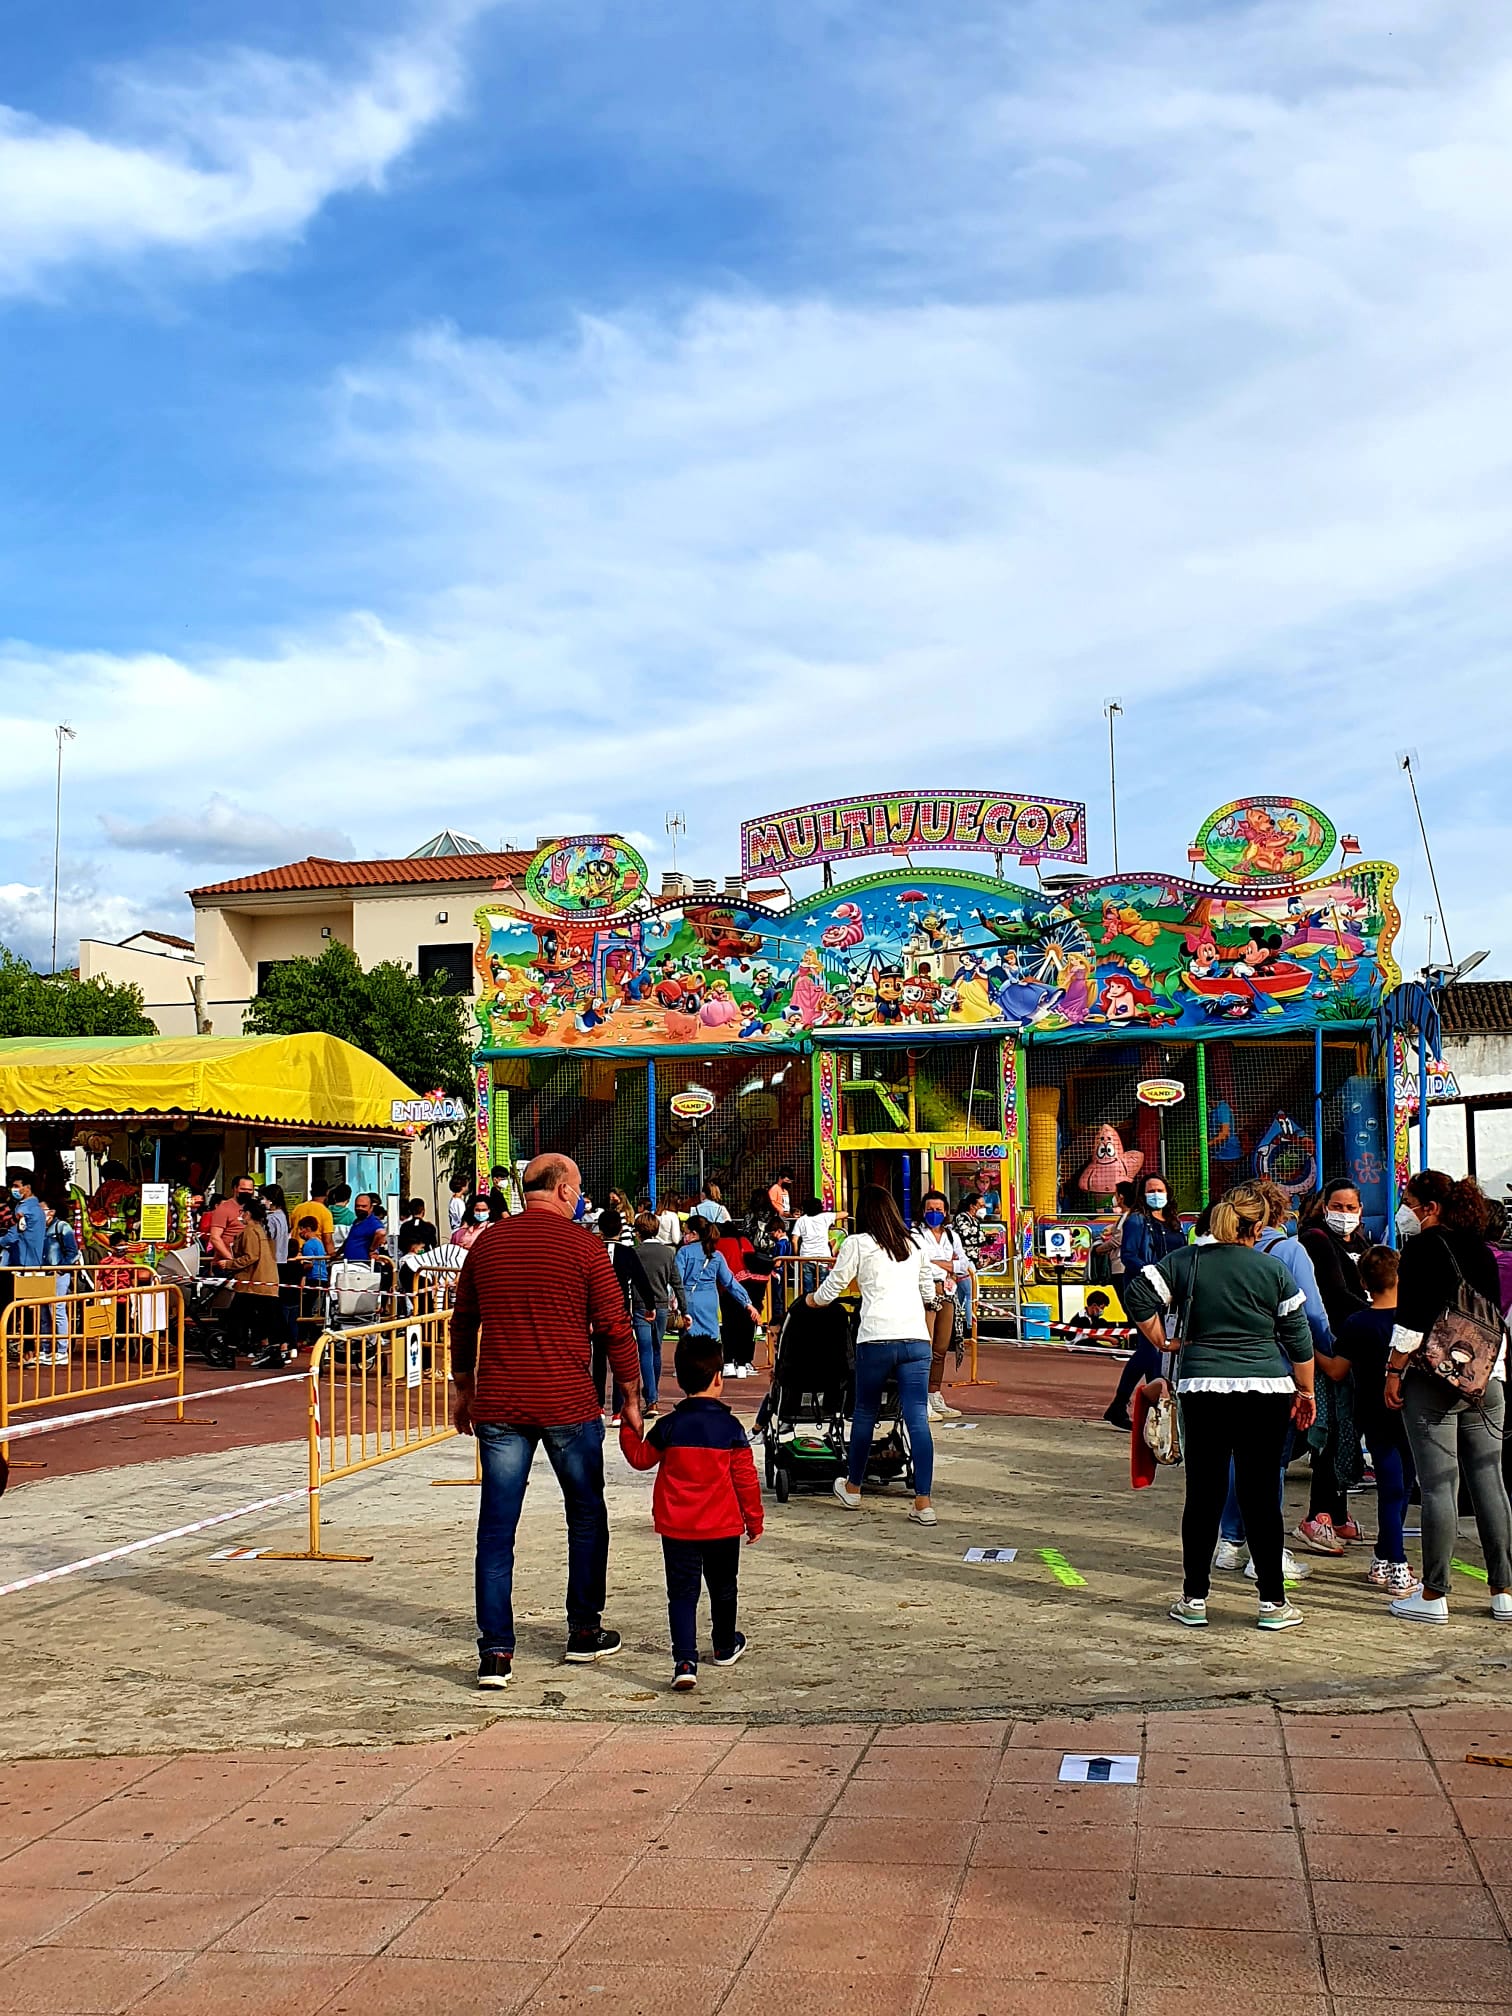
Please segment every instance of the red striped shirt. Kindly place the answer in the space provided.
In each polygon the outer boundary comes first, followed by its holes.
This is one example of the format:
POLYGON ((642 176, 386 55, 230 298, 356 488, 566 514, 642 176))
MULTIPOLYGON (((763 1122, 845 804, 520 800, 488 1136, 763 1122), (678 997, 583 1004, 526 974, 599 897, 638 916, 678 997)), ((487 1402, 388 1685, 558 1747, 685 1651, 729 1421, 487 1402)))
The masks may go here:
POLYGON ((474 1418, 492 1424, 563 1426, 584 1422, 601 1412, 591 1374, 591 1338, 602 1342, 622 1386, 640 1383, 639 1358, 624 1296, 606 1246, 593 1233, 557 1212, 537 1205, 487 1228, 471 1247, 459 1277, 451 1326, 452 1369, 457 1378, 475 1378, 474 1418))

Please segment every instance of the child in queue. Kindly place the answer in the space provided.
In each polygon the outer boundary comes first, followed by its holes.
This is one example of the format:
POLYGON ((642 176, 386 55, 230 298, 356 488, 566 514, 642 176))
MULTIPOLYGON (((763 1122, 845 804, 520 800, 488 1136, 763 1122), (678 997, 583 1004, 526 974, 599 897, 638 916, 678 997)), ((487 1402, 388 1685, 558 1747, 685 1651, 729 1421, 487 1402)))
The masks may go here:
POLYGON ((1397 1597, 1409 1595, 1419 1585, 1406 1557, 1402 1526, 1416 1475, 1401 1416, 1387 1408, 1384 1397, 1386 1372, 1397 1308, 1398 1253, 1379 1245, 1364 1252, 1358 1262, 1358 1282, 1369 1298, 1369 1306, 1348 1316, 1337 1335, 1335 1354, 1316 1353, 1318 1365, 1336 1383, 1354 1374, 1357 1421, 1366 1441, 1376 1478, 1378 1506, 1378 1535, 1367 1581, 1397 1597))
POLYGON ((746 1649, 746 1638, 736 1627, 741 1536, 754 1544, 763 1530, 762 1498, 746 1432, 723 1400, 723 1350, 718 1337, 692 1332, 678 1341, 674 1375, 686 1397, 672 1412, 657 1419, 646 1436, 623 1422, 620 1432, 621 1451, 635 1469, 658 1469, 653 1496, 653 1523, 663 1545, 676 1692, 694 1689, 698 1675, 697 1611, 701 1583, 709 1590, 713 1660, 719 1666, 735 1665, 746 1649))

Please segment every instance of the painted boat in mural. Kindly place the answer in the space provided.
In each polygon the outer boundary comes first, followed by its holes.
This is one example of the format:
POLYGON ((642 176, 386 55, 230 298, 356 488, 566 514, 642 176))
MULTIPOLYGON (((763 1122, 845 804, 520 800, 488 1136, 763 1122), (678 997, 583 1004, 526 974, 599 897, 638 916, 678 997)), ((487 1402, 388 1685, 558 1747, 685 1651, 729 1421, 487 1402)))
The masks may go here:
POLYGON ((1277 961, 1265 970, 1245 975, 1231 972, 1200 977, 1188 971, 1183 977, 1185 986, 1199 996, 1216 998, 1247 990, 1277 1001, 1296 999, 1305 993, 1314 977, 1307 967, 1285 961, 1277 961))

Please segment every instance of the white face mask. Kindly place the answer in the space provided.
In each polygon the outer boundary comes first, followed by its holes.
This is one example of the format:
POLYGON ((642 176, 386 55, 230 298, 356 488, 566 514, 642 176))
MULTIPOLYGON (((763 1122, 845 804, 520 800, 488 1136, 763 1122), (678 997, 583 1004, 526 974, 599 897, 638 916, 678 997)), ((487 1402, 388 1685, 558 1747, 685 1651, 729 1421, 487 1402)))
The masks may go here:
POLYGON ((1325 1212, 1325 1222, 1329 1229, 1341 1236, 1346 1237, 1354 1233, 1360 1224, 1361 1213, 1330 1209, 1325 1212))
POLYGON ((1164 1209, 1168 1200, 1164 1193, 1156 1192, 1146 1192, 1146 1203, 1151 1210, 1157 1212, 1164 1209))

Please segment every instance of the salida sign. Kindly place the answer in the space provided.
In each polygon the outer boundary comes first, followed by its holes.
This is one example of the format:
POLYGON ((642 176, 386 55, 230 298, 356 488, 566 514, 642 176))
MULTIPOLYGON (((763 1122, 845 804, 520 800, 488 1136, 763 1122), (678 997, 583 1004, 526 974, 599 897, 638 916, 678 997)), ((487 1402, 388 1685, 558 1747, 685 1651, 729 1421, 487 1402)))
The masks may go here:
POLYGON ((781 873, 805 866, 913 851, 1001 852, 1078 863, 1087 860, 1085 808, 1081 803, 1053 798, 978 791, 954 790, 931 793, 866 796, 821 803, 747 821, 742 824, 742 866, 747 879, 762 871, 781 873))

